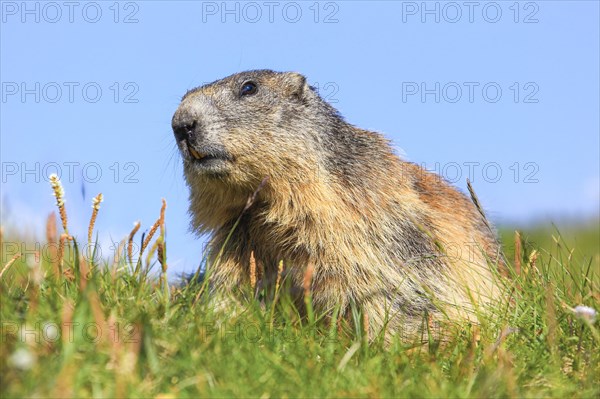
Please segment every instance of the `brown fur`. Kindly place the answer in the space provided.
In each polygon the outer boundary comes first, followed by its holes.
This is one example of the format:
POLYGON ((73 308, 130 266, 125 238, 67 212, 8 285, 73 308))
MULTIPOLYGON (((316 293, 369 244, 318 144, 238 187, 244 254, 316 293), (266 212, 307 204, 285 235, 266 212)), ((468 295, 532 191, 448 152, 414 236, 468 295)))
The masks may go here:
POLYGON ((471 318, 475 305, 489 302, 497 293, 491 271, 500 254, 495 235, 471 201, 440 178, 415 165, 398 159, 384 136, 350 125, 308 85, 303 75, 262 70, 240 73, 187 92, 173 118, 173 127, 182 154, 186 179, 190 187, 190 210, 193 230, 212 233, 212 260, 221 248, 251 194, 267 175, 269 180, 232 234, 221 260, 209 273, 213 287, 229 292, 250 281, 249 270, 251 251, 265 271, 265 279, 274 278, 279 260, 284 260, 289 282, 301 291, 304 271, 308 264, 314 265, 312 288, 314 306, 323 312, 339 304, 346 311, 352 303, 359 305, 368 317, 371 337, 378 333, 387 320, 389 332, 414 332, 426 313, 440 318, 443 312, 453 318, 471 318), (218 159, 206 165, 194 160, 190 148, 202 156, 213 156, 218 159), (248 81, 256 83, 256 93, 242 96, 239 89, 248 81))

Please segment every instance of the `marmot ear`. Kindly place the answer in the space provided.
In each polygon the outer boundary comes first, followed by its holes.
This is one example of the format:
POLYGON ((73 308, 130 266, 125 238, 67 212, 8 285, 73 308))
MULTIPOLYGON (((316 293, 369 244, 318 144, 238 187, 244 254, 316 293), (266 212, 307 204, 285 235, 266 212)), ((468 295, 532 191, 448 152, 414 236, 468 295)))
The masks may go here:
POLYGON ((310 89, 308 85, 305 77, 301 74, 294 72, 287 72, 285 78, 285 88, 286 94, 299 100, 302 100, 310 89))

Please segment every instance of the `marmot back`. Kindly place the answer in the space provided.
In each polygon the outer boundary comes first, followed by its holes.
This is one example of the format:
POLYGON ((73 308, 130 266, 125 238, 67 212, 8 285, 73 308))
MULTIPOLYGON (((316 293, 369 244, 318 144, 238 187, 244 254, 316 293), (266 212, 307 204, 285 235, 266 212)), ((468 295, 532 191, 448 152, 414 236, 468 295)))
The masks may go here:
POLYGON ((306 83, 301 74, 260 70, 240 73, 187 92, 171 122, 183 160, 185 177, 190 187, 191 226, 199 233, 211 232, 212 258, 221 249, 250 196, 267 175, 270 179, 243 215, 224 249, 224 255, 209 273, 213 287, 230 293, 250 280, 249 264, 251 251, 265 272, 264 281, 274 281, 279 261, 283 260, 292 286, 301 289, 306 266, 313 265, 312 294, 315 308, 324 312, 339 304, 346 311, 352 303, 359 305, 368 316, 371 335, 377 334, 386 323, 389 332, 412 332, 420 325, 424 315, 447 315, 471 319, 474 305, 489 302, 499 292, 494 283, 493 270, 499 261, 499 245, 486 220, 470 200, 437 176, 398 158, 383 135, 350 125, 306 83))

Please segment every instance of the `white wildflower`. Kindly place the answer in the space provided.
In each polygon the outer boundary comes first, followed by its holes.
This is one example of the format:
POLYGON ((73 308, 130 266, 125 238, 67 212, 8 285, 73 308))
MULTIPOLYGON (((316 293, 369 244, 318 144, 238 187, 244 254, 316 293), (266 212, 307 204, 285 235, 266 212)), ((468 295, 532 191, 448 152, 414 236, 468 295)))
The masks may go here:
POLYGON ((593 324, 596 319, 597 315, 597 311, 594 309, 590 307, 582 305, 577 305, 573 310, 574 313, 580 318, 588 321, 593 324))
POLYGON ((28 349, 24 348, 19 348, 11 355, 9 359, 9 363, 13 366, 22 370, 27 370, 32 368, 36 361, 35 357, 28 349))

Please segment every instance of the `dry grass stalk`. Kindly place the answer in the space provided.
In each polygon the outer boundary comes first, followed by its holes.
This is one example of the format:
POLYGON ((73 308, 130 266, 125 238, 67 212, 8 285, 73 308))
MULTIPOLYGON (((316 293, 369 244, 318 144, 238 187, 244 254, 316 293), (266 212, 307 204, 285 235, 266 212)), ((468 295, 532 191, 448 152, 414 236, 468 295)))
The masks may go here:
POLYGON ((275 311, 275 304, 277 303, 279 296, 279 291, 282 278, 283 270, 284 265, 283 260, 280 260, 278 264, 278 269, 276 279, 275 289, 273 303, 271 307, 270 324, 271 329, 272 331, 274 321, 275 311))
POLYGON ((107 339, 110 344, 110 359, 107 365, 107 369, 112 370, 116 370, 118 367, 118 354, 121 353, 121 342, 120 337, 119 324, 114 313, 111 313, 107 321, 108 330, 107 339))
POLYGON ((68 234, 67 221, 67 215, 65 205, 64 190, 59 178, 56 174, 52 174, 49 178, 52 187, 55 194, 53 194, 56 198, 56 204, 58 208, 64 232, 68 234))
POLYGON ((162 269, 163 274, 167 272, 168 266, 166 260, 166 236, 165 215, 167 204, 165 199, 163 197, 162 202, 159 221, 160 221, 160 237, 157 241, 157 253, 158 259, 162 269))
POLYGON ((309 298, 311 293, 311 289, 312 279, 314 272, 314 265, 312 262, 308 264, 304 274, 303 280, 303 284, 304 294, 305 298, 309 298))
POLYGON ((92 238, 93 234, 93 230, 96 220, 98 212, 100 207, 100 203, 103 201, 103 197, 102 193, 100 193, 95 197, 93 198, 92 203, 92 209, 93 209, 88 229, 88 247, 91 251, 92 238))
POLYGON ((254 203, 257 197, 258 193, 262 190, 269 180, 270 178, 269 176, 265 176, 257 188, 253 193, 254 194, 250 195, 244 208, 242 212, 242 214, 250 208, 254 203))
POLYGON ((62 274, 64 277, 66 279, 71 282, 72 282, 75 280, 75 276, 73 270, 69 268, 69 269, 64 270, 62 274))
POLYGON ((278 266, 277 276, 276 281, 276 285, 275 289, 276 293, 279 291, 281 280, 283 272, 283 260, 280 260, 278 266))
POLYGON ((162 202, 162 203, 159 220, 160 228, 160 234, 163 238, 165 235, 165 214, 167 203, 166 205, 166 201, 163 197, 162 202))
POLYGON ((89 279, 89 274, 88 276, 89 270, 88 265, 86 261, 83 256, 81 258, 80 256, 79 267, 79 286, 80 292, 84 291, 87 285, 87 283, 89 279))
POLYGON ((58 241, 58 236, 56 220, 56 214, 52 211, 48 216, 46 224, 46 235, 47 243, 50 244, 56 244, 58 241))
POLYGON ((142 244, 139 255, 140 257, 141 258, 145 249, 146 249, 151 240, 153 236, 159 228, 160 226, 160 217, 154 224, 145 238, 142 244))
POLYGON ((363 316, 363 332, 365 339, 369 339, 369 333, 370 325, 368 313, 364 312, 362 316, 363 316))
POLYGON ((121 258, 121 255, 124 251, 124 249, 127 243, 127 238, 125 238, 120 241, 114 254, 113 260, 110 271, 111 273, 111 279, 114 284, 114 281, 115 283, 118 266, 121 258))
POLYGON ((253 293, 254 292, 256 288, 257 275, 256 272, 256 262, 254 254, 254 251, 251 251, 250 256, 250 262, 249 266, 250 270, 250 282, 253 293))
POLYGON ((146 264, 149 268, 152 257, 157 250, 158 248, 160 237, 153 243, 153 244, 150 248, 146 257, 146 264))
POLYGON ((256 262, 256 275, 257 285, 260 285, 260 283, 265 275, 264 264, 259 260, 257 261, 256 262))
POLYGON ((67 346, 70 343, 69 340, 72 335, 70 329, 73 324, 72 319, 74 311, 75 306, 74 302, 70 299, 66 299, 63 305, 61 319, 62 319, 61 328, 61 337, 63 342, 63 346, 67 346))
MULTIPOLYGON (((435 340, 437 338, 435 335, 437 332, 436 323, 434 318, 432 314, 428 313, 427 316, 426 323, 427 321, 427 330, 423 332, 428 334, 428 336, 433 336, 435 340)), ((425 337, 428 339, 429 341, 429 337, 425 337)))
POLYGON ((504 327, 495 343, 491 346, 486 349, 484 355, 484 359, 488 360, 496 353, 502 344, 510 334, 518 332, 517 328, 507 326, 504 327))
POLYGON ((491 231, 493 231, 488 221, 482 206, 473 188, 469 179, 467 179, 467 187, 472 201, 476 207, 477 210, 480 214, 487 228, 491 231))
POLYGON ((108 343, 110 340, 109 334, 103 332, 109 331, 107 322, 104 316, 104 312, 99 298, 96 289, 88 290, 87 296, 92 312, 96 326, 101 333, 100 337, 103 338, 97 341, 98 344, 103 343, 108 343))
POLYGON ((147 247, 151 240, 153 236, 160 227, 161 231, 161 237, 164 237, 165 227, 164 229, 164 224, 166 205, 166 200, 162 198, 162 204, 159 219, 154 223, 145 239, 143 241, 139 256, 141 257, 144 251, 147 247))
POLYGON ((125 238, 120 241, 114 254, 113 261, 113 266, 116 267, 121 259, 121 255, 127 243, 128 238, 125 238))
POLYGON ((135 235, 140 228, 141 224, 138 220, 137 222, 134 223, 134 227, 130 233, 128 238, 128 242, 127 251, 129 263, 131 264, 133 263, 132 258, 133 260, 133 239, 135 235))
POLYGON ((515 245, 515 260, 514 258, 515 266, 515 271, 517 275, 521 275, 522 250, 522 243, 521 236, 519 232, 520 231, 515 231, 515 235, 514 239, 515 245))
POLYGON ((119 324, 114 313, 111 313, 107 322, 109 334, 110 350, 110 359, 107 365, 107 369, 115 371, 115 397, 126 397, 125 392, 124 380, 123 379, 120 372, 121 366, 120 366, 123 350, 121 345, 122 341, 120 335, 121 333, 119 324))
POLYGON ((548 283, 545 294, 546 298, 546 323, 548 328, 546 337, 550 351, 554 355, 556 355, 557 327, 558 325, 555 307, 555 297, 554 297, 556 289, 552 284, 553 283, 548 283))
POLYGON ((161 237, 157 241, 157 254, 158 260, 161 265, 162 271, 164 273, 166 273, 168 268, 167 263, 165 257, 164 249, 164 245, 161 237))
POLYGON ((58 246, 58 236, 56 220, 56 214, 53 212, 48 215, 46 226, 46 237, 48 248, 48 259, 54 274, 58 278, 59 274, 59 270, 57 260, 58 246))
POLYGON ((123 252, 127 244, 128 238, 123 238, 119 243, 116 248, 117 248, 115 252, 114 253, 112 264, 113 268, 116 268, 121 259, 121 255, 123 252))
POLYGON ((0 272, 0 280, 4 274, 17 259, 21 257, 22 253, 18 253, 14 255, 12 259, 7 262, 7 263, 0 272))
POLYGON ((537 270, 536 264, 538 256, 538 254, 537 250, 533 250, 529 257, 529 268, 533 270, 537 270))
POLYGON ((74 277, 72 272, 69 268, 68 272, 67 270, 63 270, 63 261, 65 249, 65 242, 73 238, 66 233, 62 233, 60 237, 58 251, 57 261, 59 269, 59 275, 62 270, 62 272, 70 281, 74 277))

